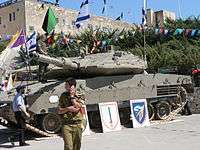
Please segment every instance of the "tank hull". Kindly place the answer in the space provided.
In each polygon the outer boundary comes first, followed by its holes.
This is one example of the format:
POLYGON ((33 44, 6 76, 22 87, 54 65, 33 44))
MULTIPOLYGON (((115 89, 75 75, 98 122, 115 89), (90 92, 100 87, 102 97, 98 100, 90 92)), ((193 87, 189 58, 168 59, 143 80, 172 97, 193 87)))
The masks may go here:
MULTIPOLYGON (((136 75, 130 75, 108 76, 104 76, 89 78, 81 78, 77 79, 77 88, 78 92, 84 95, 86 99, 87 109, 89 116, 90 120, 94 119, 94 112, 98 112, 98 103, 115 101, 118 102, 120 111, 125 112, 122 110, 129 110, 129 100, 138 99, 147 99, 148 104, 152 104, 154 109, 158 109, 167 108, 168 113, 173 110, 172 106, 176 105, 176 100, 177 88, 180 84, 187 85, 192 85, 191 79, 189 76, 166 74, 140 74, 136 75), (161 101, 165 101, 164 103, 161 101)), ((30 93, 27 97, 27 102, 29 106, 29 110, 32 114, 35 119, 32 123, 37 126, 46 115, 51 114, 57 114, 58 99, 64 90, 64 80, 49 80, 47 83, 43 84, 37 81, 29 81, 28 89, 30 89, 30 93), (51 101, 53 97, 55 100, 51 101)), ((9 96, 5 98, 1 97, 0 99, 5 101, 11 104, 13 97, 9 96)), ((14 120, 11 114, 3 117, 10 120, 14 120)), ((155 112, 157 110, 152 110, 155 112)), ((3 101, 0 103, 3 104, 3 101)), ((162 119, 162 116, 159 118, 162 119)), ((5 108, 8 109, 9 107, 5 108)))

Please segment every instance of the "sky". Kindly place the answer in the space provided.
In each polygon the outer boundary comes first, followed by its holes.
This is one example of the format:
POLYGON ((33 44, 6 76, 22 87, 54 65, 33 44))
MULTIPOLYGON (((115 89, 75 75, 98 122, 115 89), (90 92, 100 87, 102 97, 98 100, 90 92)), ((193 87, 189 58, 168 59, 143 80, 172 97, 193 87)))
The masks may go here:
MULTIPOLYGON (((180 17, 184 19, 190 16, 199 16, 200 14, 200 7, 199 9, 200 4, 200 0, 147 0, 147 8, 151 8, 155 11, 160 10, 166 10, 175 12, 178 19, 180 17), (179 12, 179 7, 178 2, 180 2, 180 10, 179 12)), ((116 19, 123 11, 124 15, 124 19, 123 20, 128 22, 131 23, 135 23, 140 24, 142 19, 142 14, 141 10, 143 5, 143 0, 106 0, 107 2, 107 11, 106 16, 116 19)), ((61 7, 79 10, 80 6, 80 5, 83 0, 59 0, 60 4, 61 7)), ((102 16, 101 11, 102 13, 103 4, 103 0, 90 0, 91 2, 90 6, 91 10, 91 14, 98 15, 102 16)), ((4 0, 0 0, 0 2, 6 1, 4 0)), ((52 1, 56 1, 54 0, 49 0, 52 1)))
MULTIPOLYGON (((186 18, 190 16, 199 16, 200 14, 200 7, 199 9, 200 4, 200 0, 147 0, 147 8, 150 8, 156 11, 159 10, 163 10, 161 9, 172 11, 176 13, 177 18, 181 17, 182 18, 186 18), (180 5, 180 12, 179 9, 179 3, 180 5)), ((120 16, 121 12, 125 13, 124 14, 124 21, 127 21, 131 23, 141 23, 142 14, 141 10, 143 6, 143 0, 106 0, 108 4, 106 16, 108 16, 114 19, 120 16)), ((102 10, 103 6, 103 0, 89 0, 93 2, 90 5, 92 15, 93 14, 97 15, 101 15, 102 10)), ((60 0, 60 5, 66 8, 70 8, 74 9, 79 10, 80 4, 83 0, 60 0)))

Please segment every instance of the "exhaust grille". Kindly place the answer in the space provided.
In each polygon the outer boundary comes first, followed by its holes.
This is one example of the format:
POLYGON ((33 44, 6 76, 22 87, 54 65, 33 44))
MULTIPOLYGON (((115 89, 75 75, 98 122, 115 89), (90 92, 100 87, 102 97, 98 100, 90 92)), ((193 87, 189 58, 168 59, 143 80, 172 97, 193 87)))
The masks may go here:
POLYGON ((178 94, 177 93, 177 89, 178 85, 164 85, 160 86, 157 86, 157 96, 166 95, 178 94))

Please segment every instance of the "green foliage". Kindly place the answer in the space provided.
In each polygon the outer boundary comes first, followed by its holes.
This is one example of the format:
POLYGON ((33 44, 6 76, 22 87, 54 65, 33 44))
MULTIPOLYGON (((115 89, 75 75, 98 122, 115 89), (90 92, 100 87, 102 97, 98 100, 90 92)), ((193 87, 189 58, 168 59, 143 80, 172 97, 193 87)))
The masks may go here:
POLYGON ((171 20, 168 19, 166 22, 165 27, 171 29, 181 28, 186 29, 198 29, 200 26, 200 16, 196 17, 194 16, 192 16, 190 17, 185 20, 180 19, 176 20, 175 21, 171 20))
MULTIPOLYGON (((146 43, 145 48, 147 56, 148 66, 148 70, 151 72, 157 72, 158 68, 164 67, 177 66, 180 73, 184 74, 188 74, 191 68, 196 65, 200 64, 200 37, 190 38, 186 37, 182 35, 177 36, 173 35, 164 36, 166 35, 156 35, 154 29, 148 29, 145 33, 146 39, 146 43)), ((143 33, 138 29, 133 29, 129 31, 122 30, 124 31, 101 29, 93 29, 91 26, 84 31, 72 37, 69 35, 66 37, 77 39, 72 42, 70 42, 66 45, 58 44, 60 43, 61 35, 57 35, 58 39, 54 45, 48 51, 51 56, 58 57, 72 57, 80 55, 80 51, 86 51, 86 50, 90 52, 94 45, 94 40, 101 41, 107 41, 110 45, 114 45, 119 50, 128 51, 143 58, 144 54, 144 44, 143 33), (81 41, 80 43, 76 40, 81 41)), ((178 28, 189 29, 200 29, 200 18, 191 17, 185 20, 177 20, 175 21, 167 20, 164 28, 174 30, 178 28)), ((102 52, 102 46, 98 46, 97 51, 102 52)))
POLYGON ((7 46, 9 42, 4 40, 1 40, 0 43, 0 55, 1 53, 7 46))

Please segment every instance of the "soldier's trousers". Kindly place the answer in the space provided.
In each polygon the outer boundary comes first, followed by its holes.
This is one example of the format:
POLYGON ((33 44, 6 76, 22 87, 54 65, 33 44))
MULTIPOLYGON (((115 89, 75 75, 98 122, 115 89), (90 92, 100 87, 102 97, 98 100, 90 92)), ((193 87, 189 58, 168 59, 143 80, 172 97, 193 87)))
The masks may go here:
POLYGON ((62 129, 64 144, 64 150, 80 150, 81 146, 82 132, 81 124, 75 124, 73 125, 63 125, 62 129))
POLYGON ((187 101, 184 107, 183 112, 184 115, 192 115, 189 105, 189 102, 187 101))
POLYGON ((21 144, 25 143, 25 137, 24 136, 25 132, 25 128, 26 124, 25 126, 25 120, 22 115, 22 112, 18 111, 19 112, 15 112, 15 117, 17 122, 17 126, 19 133, 19 143, 21 144))
POLYGON ((44 81, 45 79, 45 74, 47 70, 48 64, 46 63, 40 62, 39 65, 39 70, 38 74, 39 78, 39 81, 44 81))

